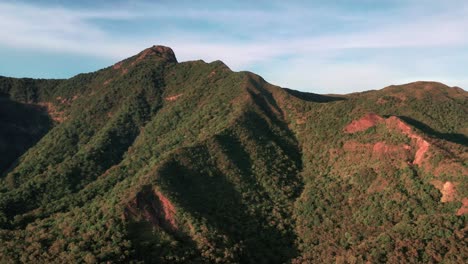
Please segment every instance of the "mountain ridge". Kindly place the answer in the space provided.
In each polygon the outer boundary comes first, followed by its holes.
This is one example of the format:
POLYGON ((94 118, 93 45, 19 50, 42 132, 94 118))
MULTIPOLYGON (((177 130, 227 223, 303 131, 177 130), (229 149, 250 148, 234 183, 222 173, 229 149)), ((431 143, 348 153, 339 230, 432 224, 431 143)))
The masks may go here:
MULTIPOLYGON (((0 93, 7 94, 10 100, 24 105, 43 104, 41 111, 49 111, 47 122, 54 124, 42 135, 34 137, 32 146, 25 145, 26 152, 13 157, 17 161, 0 179, 0 258, 13 262, 61 262, 66 261, 103 262, 140 262, 296 263, 324 261, 343 262, 347 259, 359 262, 435 262, 439 261, 458 262, 466 258, 466 212, 467 182, 466 178, 467 92, 432 82, 418 82, 350 95, 319 95, 280 88, 249 72, 233 72, 221 61, 207 63, 200 61, 178 62, 170 47, 153 46, 136 55, 96 72, 78 75, 67 80, 21 80, 0 78, 0 93)), ((19 112, 13 109, 4 112, 15 116, 19 112)), ((7 142, 8 137, 0 137, 0 143, 7 142)))

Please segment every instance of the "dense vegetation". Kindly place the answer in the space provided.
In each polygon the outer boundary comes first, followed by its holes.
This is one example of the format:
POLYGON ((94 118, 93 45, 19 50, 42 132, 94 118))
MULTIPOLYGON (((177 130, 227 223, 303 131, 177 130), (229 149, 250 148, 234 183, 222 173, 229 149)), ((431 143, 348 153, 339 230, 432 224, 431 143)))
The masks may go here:
POLYGON ((350 95, 330 96, 302 93, 273 86, 250 72, 233 72, 221 62, 206 63, 202 61, 178 63, 170 48, 155 46, 110 67, 93 73, 79 75, 67 80, 43 80, 0 78, 0 207, 0 263, 98 263, 102 262, 185 263, 361 263, 365 262, 462 263, 468 258, 466 214, 461 202, 468 196, 467 166, 468 96, 464 90, 430 82, 421 82, 350 95), (359 119, 375 112, 375 124, 361 128, 359 119), (356 122, 357 132, 345 130, 352 121, 356 122))

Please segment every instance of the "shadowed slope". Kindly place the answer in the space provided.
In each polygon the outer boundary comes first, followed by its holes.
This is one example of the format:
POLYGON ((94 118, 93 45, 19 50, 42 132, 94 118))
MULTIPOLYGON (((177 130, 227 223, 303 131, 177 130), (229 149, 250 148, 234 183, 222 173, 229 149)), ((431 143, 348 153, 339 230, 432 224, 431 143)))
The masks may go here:
POLYGON ((0 175, 3 175, 6 171, 14 162, 21 155, 38 142, 43 135, 45 135, 52 125, 52 121, 47 115, 46 109, 42 107, 28 104, 24 104, 13 101, 6 97, 0 97, 0 156, 2 157, 0 161, 0 175))

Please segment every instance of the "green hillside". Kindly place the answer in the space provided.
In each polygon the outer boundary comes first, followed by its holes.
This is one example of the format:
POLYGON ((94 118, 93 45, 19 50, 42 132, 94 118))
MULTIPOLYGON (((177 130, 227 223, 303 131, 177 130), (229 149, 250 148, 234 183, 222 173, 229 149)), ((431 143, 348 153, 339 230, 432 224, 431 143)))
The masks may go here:
POLYGON ((0 79, 0 263, 328 263, 429 263, 433 262, 462 263, 468 258, 466 217, 468 212, 468 93, 460 88, 452 88, 436 82, 419 82, 349 95, 318 95, 280 88, 249 72, 234 72, 221 62, 193 61, 178 63, 171 48, 155 45, 134 56, 105 69, 64 80, 0 79))

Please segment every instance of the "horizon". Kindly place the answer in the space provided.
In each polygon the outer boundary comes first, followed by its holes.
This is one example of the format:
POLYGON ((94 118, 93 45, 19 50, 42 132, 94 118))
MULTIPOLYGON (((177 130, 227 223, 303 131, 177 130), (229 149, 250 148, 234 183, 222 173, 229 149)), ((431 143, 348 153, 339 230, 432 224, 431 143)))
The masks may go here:
POLYGON ((154 3, 149 1, 83 2, 52 0, 33 1, 5 1, 0 4, 0 54, 5 62, 0 65, 0 75, 11 77, 50 78, 69 78, 79 73, 92 72, 111 65, 153 45, 164 45, 172 48, 179 62, 201 59, 208 62, 221 60, 234 71, 252 71, 271 83, 283 87, 301 91, 323 94, 343 94, 378 89, 394 84, 400 84, 418 81, 433 81, 463 88, 467 87, 468 82, 461 67, 468 56, 468 33, 465 29, 468 25, 468 3, 461 1, 385 1, 376 4, 369 0, 318 2, 312 4, 299 1, 286 4, 280 1, 263 1, 253 4, 231 1, 220 4, 215 1, 203 1, 203 5, 184 1, 176 3, 165 1, 154 3))

